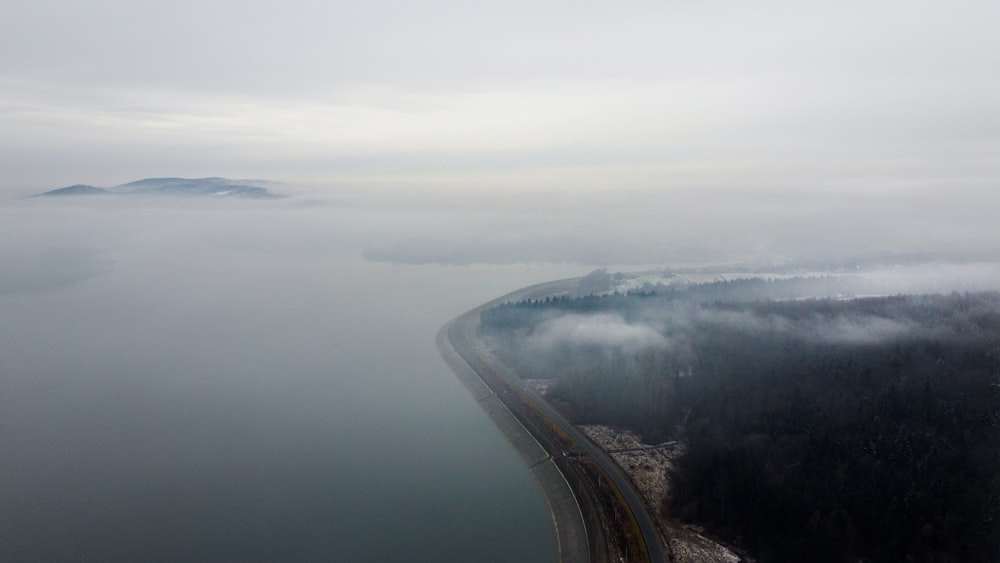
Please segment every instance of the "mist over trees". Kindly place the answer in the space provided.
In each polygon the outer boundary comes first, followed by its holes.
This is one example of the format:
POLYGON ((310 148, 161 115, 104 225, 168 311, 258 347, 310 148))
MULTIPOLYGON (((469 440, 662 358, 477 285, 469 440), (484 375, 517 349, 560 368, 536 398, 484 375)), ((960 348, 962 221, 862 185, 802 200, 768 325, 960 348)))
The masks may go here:
POLYGON ((661 505, 671 517, 702 526, 763 561, 997 561, 1000 543, 1000 294, 903 295, 848 299, 804 297, 862 289, 853 278, 799 279, 778 281, 742 280, 635 293, 510 303, 482 313, 484 332, 495 340, 501 358, 526 378, 555 378, 547 397, 579 423, 614 425, 636 431, 650 441, 678 438, 688 446, 676 467, 670 496, 661 505))

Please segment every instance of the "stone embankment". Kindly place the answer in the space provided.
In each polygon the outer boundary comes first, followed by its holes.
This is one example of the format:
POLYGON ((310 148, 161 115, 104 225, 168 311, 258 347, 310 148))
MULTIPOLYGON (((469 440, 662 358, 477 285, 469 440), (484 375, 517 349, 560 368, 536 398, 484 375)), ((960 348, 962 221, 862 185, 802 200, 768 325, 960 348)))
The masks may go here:
POLYGON ((551 456, 504 404, 494 390, 490 388, 462 356, 472 356, 481 310, 494 304, 490 303, 467 313, 446 324, 439 332, 436 339, 439 351, 458 378, 511 443, 529 468, 543 492, 549 506, 555 529, 560 562, 592 561, 586 525, 577 500, 567 481, 554 462, 551 456), (459 354, 453 342, 457 342, 466 354, 459 354))

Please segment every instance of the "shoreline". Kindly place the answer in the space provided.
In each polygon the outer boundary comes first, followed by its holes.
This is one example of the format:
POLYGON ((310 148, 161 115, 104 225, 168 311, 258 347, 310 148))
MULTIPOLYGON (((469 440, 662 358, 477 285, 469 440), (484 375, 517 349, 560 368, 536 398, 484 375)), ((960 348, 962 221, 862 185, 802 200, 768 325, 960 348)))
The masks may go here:
POLYGON ((551 408, 540 395, 529 388, 487 350, 478 336, 480 311, 505 302, 571 293, 577 288, 580 277, 533 285, 507 294, 471 310, 448 322, 437 334, 436 341, 441 356, 522 458, 535 478, 549 506, 555 530, 559 561, 605 561, 624 553, 631 561, 667 561, 660 535, 642 499, 629 479, 609 456, 551 408))

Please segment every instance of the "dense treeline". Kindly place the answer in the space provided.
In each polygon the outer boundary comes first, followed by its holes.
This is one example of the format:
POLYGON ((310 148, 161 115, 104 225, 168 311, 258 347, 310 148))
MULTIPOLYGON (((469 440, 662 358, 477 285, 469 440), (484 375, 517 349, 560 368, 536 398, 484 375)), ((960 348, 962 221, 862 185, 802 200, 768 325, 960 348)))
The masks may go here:
POLYGON ((558 378, 548 397, 565 406, 579 422, 613 424, 633 429, 653 441, 678 436, 689 445, 677 466, 672 497, 664 500, 664 508, 684 521, 699 524, 766 561, 1000 561, 1000 295, 989 294, 774 301, 760 298, 762 292, 776 295, 782 283, 740 281, 654 294, 620 295, 511 304, 483 314, 484 327, 499 338, 502 357, 524 376, 558 378), (647 337, 645 346, 629 348, 621 338, 603 343, 592 334, 595 330, 647 337))
POLYGON ((795 277, 784 279, 742 278, 705 283, 652 286, 647 289, 623 293, 593 294, 571 297, 549 297, 502 304, 482 313, 483 326, 491 330, 506 330, 524 328, 537 324, 541 318, 557 313, 574 312, 578 313, 615 312, 630 318, 649 312, 650 308, 677 301, 696 303, 703 302, 741 302, 806 299, 821 297, 837 297, 876 293, 881 289, 877 284, 857 276, 826 276, 822 277, 795 277))

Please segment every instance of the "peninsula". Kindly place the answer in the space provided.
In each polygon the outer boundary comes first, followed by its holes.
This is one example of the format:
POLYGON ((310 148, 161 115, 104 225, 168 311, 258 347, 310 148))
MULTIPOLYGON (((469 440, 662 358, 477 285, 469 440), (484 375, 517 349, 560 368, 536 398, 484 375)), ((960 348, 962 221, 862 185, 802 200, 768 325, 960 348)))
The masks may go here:
POLYGON ((918 282, 875 268, 854 273, 776 273, 669 271, 611 275, 601 269, 573 284, 513 296, 451 327, 451 339, 475 372, 545 449, 574 492, 585 521, 590 560, 636 561, 657 560, 661 545, 677 563, 760 561, 994 561, 1000 539, 998 500, 998 343, 1000 339, 1000 293, 988 290, 958 293, 956 281, 942 281, 939 293, 900 293, 918 282), (634 490, 645 503, 630 498, 634 490))

